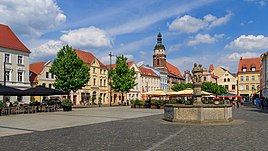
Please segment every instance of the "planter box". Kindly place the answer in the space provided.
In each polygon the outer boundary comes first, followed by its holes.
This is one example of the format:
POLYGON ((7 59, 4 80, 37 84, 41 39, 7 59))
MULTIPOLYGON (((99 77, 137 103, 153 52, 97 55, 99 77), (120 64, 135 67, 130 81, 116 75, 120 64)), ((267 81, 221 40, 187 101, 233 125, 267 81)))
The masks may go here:
POLYGON ((72 107, 63 106, 63 111, 72 111, 72 107))

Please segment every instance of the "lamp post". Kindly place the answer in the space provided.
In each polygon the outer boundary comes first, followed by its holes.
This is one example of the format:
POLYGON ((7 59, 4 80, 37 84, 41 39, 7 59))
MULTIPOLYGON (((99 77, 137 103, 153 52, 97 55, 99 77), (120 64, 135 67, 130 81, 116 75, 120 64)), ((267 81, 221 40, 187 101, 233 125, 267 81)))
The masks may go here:
POLYGON ((3 83, 5 87, 6 85, 6 59, 4 59, 4 75, 3 79, 4 83, 3 83))
POLYGON ((111 51, 109 54, 110 60, 110 69, 109 70, 110 72, 108 76, 109 80, 110 90, 109 89, 110 93, 110 106, 112 106, 111 102, 112 104, 112 97, 111 84, 111 79, 112 81, 111 77, 111 73, 112 69, 111 65, 112 57, 113 56, 115 55, 112 55, 111 51))

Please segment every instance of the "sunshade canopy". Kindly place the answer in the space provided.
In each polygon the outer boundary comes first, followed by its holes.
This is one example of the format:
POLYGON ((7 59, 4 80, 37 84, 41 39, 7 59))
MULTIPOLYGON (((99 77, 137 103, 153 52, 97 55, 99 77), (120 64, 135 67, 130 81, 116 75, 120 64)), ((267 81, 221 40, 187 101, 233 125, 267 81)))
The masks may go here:
POLYGON ((23 92, 25 91, 17 89, 12 87, 1 85, 0 86, 0 95, 11 96, 21 96, 25 93, 23 92))
MULTIPOLYGON (((183 90, 175 92, 175 91, 167 93, 170 95, 193 95, 193 89, 189 88, 185 89, 187 90, 183 90)), ((201 91, 201 95, 210 95, 213 94, 205 91, 201 91)))
POLYGON ((24 95, 27 96, 42 96, 57 95, 64 95, 69 93, 62 91, 54 89, 48 88, 44 86, 35 86, 37 87, 30 88, 24 91, 24 95))
POLYGON ((142 94, 154 96, 163 96, 167 95, 167 92, 166 92, 162 90, 153 90, 155 91, 151 91, 143 93, 142 94))

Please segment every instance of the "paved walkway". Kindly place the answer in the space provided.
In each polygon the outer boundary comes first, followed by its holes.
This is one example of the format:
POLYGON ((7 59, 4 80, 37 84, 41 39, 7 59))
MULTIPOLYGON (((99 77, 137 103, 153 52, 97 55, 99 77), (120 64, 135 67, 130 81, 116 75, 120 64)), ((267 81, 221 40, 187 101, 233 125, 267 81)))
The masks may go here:
POLYGON ((95 108, 85 108, 75 109, 71 112, 61 112, 63 111, 55 112, 46 112, 34 114, 23 114, 4 116, 0 116, 0 136, 6 136, 41 131, 70 127, 85 125, 106 122, 134 118, 147 116, 159 114, 163 114, 163 110, 141 109, 132 109, 128 106, 115 107, 95 108))
MULTIPOLYGON (((34 119, 38 122, 45 120, 43 124, 48 125, 43 127, 41 123, 34 126, 29 126, 36 122, 31 122, 25 126, 12 125, 9 117, 0 117, 1 121, 1 125, 4 126, 2 122, 7 121, 10 123, 7 128, 1 128, 1 130, 8 130, 14 128, 21 128, 27 134, 5 136, 0 139, 1 150, 84 150, 94 150, 137 151, 144 150, 148 151, 155 150, 162 150, 166 151, 175 150, 200 150, 204 151, 213 150, 220 150, 263 151, 268 151, 268 116, 268 112, 251 106, 246 107, 233 110, 234 122, 227 124, 209 124, 189 125, 167 122, 162 120, 162 110, 131 109, 126 107, 112 108, 107 108, 95 109, 94 111, 80 110, 68 113, 46 113, 42 115, 37 114, 21 116, 28 116, 28 122, 34 119), (39 120, 33 116, 40 116, 43 120, 39 120), (67 126, 59 126, 60 123, 67 126), (88 112, 88 115, 82 114, 88 112), (50 125, 55 127, 49 128, 50 125), (55 124, 60 119, 59 123, 55 124)), ((19 116, 13 116, 17 121, 19 116)))

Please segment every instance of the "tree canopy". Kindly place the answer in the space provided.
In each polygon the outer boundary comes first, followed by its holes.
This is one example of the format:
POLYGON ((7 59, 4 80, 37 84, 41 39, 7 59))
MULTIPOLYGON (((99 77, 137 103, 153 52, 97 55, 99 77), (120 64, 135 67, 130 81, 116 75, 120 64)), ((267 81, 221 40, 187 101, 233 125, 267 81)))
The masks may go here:
POLYGON ((90 74, 89 71, 89 67, 85 64, 83 62, 77 55, 75 51, 70 46, 66 45, 57 53, 57 57, 53 62, 53 63, 49 72, 50 72, 56 76, 55 82, 54 85, 56 89, 59 89, 65 91, 69 93, 72 91, 75 91, 85 86, 89 79, 90 74))
MULTIPOLYGON (((205 91, 215 94, 219 95, 227 93, 227 90, 222 86, 215 83, 209 82, 203 82, 202 85, 202 90, 205 91)), ((179 91, 184 90, 188 88, 193 88, 193 85, 190 83, 186 84, 177 84, 173 85, 171 89, 174 91, 179 91)))
POLYGON ((221 85, 217 85, 216 83, 208 82, 203 82, 202 85, 202 90, 205 91, 215 94, 219 95, 227 93, 227 90, 221 85))
POLYGON ((121 92, 122 94, 124 93, 129 92, 130 89, 134 88, 135 84, 136 86, 135 79, 135 73, 134 68, 130 69, 128 68, 127 59, 124 55, 120 56, 117 56, 116 63, 116 67, 112 70, 111 75, 112 80, 111 84, 112 88, 115 92, 121 92))
POLYGON ((179 91, 184 90, 188 88, 193 88, 193 85, 190 83, 186 83, 188 84, 176 84, 171 87, 172 90, 175 91, 179 91))

